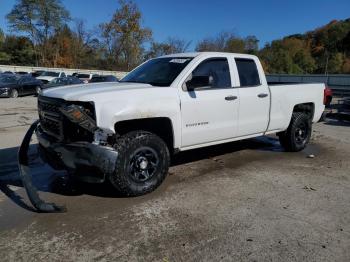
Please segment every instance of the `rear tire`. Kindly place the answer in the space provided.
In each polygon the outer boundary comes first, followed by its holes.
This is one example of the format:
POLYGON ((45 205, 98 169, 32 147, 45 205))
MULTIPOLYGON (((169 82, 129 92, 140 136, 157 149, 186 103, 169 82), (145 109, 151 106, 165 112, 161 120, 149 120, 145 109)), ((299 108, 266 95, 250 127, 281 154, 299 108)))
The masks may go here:
POLYGON ((118 153, 118 159, 114 173, 109 178, 111 183, 122 195, 129 196, 136 196, 145 194, 150 192, 157 188, 163 181, 167 175, 170 162, 170 156, 168 148, 164 141, 156 135, 145 131, 134 131, 121 136, 115 145, 115 148, 118 153))
POLYGON ((307 114, 300 112, 293 113, 291 121, 287 130, 278 134, 280 143, 285 150, 289 152, 296 152, 300 151, 304 149, 308 143, 311 137, 312 129, 312 125, 310 117, 307 114))
POLYGON ((12 89, 11 94, 10 92, 10 97, 13 98, 17 98, 19 94, 18 93, 17 89, 12 89))

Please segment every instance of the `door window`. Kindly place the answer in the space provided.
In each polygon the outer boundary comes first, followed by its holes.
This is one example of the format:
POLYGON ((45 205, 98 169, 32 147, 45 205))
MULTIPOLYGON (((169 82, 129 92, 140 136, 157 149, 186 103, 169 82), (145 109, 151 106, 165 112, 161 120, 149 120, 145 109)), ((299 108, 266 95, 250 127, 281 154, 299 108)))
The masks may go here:
POLYGON ((228 62, 226 58, 216 58, 214 59, 209 59, 204 61, 200 64, 197 67, 192 73, 190 79, 186 83, 186 85, 194 85, 196 89, 199 87, 208 88, 231 88, 231 80, 228 62), (194 81, 197 83, 192 83, 194 81), (201 83, 202 80, 202 85, 201 83))
POLYGON ((21 84, 29 84, 31 82, 30 78, 26 77, 23 77, 20 81, 21 84))
POLYGON ((240 86, 242 87, 257 86, 261 84, 259 76, 257 67, 255 61, 251 59, 235 58, 237 59, 235 59, 239 76, 240 82, 240 86))

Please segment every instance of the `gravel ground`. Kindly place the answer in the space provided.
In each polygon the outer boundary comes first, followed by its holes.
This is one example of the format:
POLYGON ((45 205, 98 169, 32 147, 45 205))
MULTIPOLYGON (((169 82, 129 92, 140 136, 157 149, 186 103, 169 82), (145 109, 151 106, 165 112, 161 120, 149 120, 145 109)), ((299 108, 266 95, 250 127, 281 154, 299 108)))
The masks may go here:
MULTIPOLYGON (((60 187, 57 177, 61 175, 34 159, 33 170, 36 184, 41 188, 43 198, 67 206, 69 212, 60 214, 39 214, 31 211, 23 189, 19 183, 16 162, 16 151, 28 126, 36 117, 36 99, 32 97, 15 99, 0 99, 0 212, 0 247, 1 261, 220 261, 350 261, 350 124, 329 119, 325 122, 314 125, 313 139, 307 149, 298 153, 287 153, 283 151, 275 137, 259 138, 182 153, 175 158, 168 177, 161 187, 154 192, 145 196, 133 198, 119 198, 108 185, 97 185, 79 184, 70 190, 60 187), (309 158, 310 153, 316 157, 309 158)), ((35 144, 32 148, 32 157, 35 158, 35 144)))

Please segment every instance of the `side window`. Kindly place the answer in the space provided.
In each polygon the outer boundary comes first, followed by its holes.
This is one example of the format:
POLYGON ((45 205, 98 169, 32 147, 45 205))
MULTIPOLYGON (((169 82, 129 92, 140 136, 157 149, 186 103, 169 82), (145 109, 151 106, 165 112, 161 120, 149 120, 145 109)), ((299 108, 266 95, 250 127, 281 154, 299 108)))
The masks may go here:
POLYGON ((200 64, 197 67, 192 73, 192 79, 196 79, 194 78, 200 79, 201 77, 210 79, 208 87, 211 88, 231 88, 231 80, 228 62, 226 58, 216 58, 212 59, 209 59, 204 61, 200 64))
POLYGON ((61 77, 66 77, 66 74, 63 72, 62 71, 61 77))
POLYGON ((251 59, 236 58, 235 60, 237 67, 238 72, 240 81, 240 86, 243 87, 256 86, 261 84, 259 76, 257 67, 255 61, 251 59))

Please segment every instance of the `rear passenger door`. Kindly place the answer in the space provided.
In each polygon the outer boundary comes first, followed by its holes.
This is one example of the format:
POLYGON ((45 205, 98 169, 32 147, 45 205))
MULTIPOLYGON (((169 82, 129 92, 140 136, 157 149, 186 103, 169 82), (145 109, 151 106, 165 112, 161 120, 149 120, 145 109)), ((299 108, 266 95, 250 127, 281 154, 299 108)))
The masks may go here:
POLYGON ((246 136, 265 132, 267 128, 269 119, 270 95, 267 83, 263 84, 259 75, 259 72, 255 60, 246 58, 235 58, 235 61, 239 77, 239 97, 240 101, 239 116, 238 132, 237 136, 246 136))

